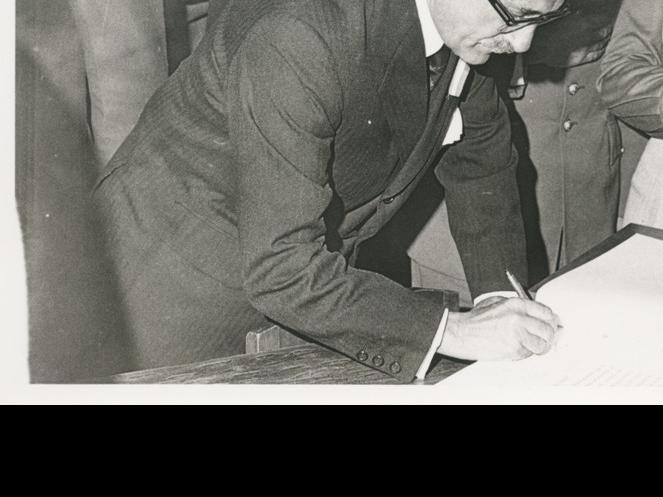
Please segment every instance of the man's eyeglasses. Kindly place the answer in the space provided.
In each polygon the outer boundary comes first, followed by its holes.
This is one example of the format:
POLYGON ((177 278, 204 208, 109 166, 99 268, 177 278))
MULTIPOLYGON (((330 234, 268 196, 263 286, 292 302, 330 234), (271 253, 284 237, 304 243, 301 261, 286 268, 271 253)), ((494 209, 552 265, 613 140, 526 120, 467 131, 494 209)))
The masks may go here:
POLYGON ((489 0, 490 3, 504 21, 508 27, 515 27, 520 28, 529 25, 542 25, 566 16, 572 13, 568 0, 563 3, 561 7, 553 11, 543 14, 528 15, 516 17, 504 6, 500 0, 489 0))

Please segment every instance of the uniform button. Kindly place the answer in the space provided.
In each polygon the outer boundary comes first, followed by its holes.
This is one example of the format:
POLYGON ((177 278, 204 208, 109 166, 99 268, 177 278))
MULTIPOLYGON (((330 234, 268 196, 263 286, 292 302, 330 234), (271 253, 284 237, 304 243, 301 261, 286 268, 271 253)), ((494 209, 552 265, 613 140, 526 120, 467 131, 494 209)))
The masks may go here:
POLYGON ((395 199, 395 197, 389 197, 384 199, 383 198, 383 203, 388 205, 389 204, 393 203, 393 202, 395 199))
POLYGON ((402 369, 401 364, 400 366, 399 362, 394 362, 390 365, 390 369, 391 373, 396 374, 400 373, 402 369))
POLYGON ((361 362, 365 362, 367 361, 369 357, 368 353, 364 350, 362 350, 358 352, 356 358, 361 362))
POLYGON ((584 87, 581 86, 577 83, 573 83, 568 86, 568 92, 571 96, 575 96, 578 92, 578 91, 584 87))
POLYGON ((373 357, 372 362, 375 367, 380 367, 384 365, 384 359, 381 355, 377 355, 373 357))
POLYGON ((577 123, 573 121, 569 120, 568 120, 563 123, 563 128, 565 132, 568 132, 572 130, 575 126, 577 123))

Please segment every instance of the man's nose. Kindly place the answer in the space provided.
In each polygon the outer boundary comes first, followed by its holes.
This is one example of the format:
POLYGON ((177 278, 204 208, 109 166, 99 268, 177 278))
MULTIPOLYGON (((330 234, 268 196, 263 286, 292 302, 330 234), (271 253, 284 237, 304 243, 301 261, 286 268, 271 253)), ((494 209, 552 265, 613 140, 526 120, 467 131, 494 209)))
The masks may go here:
POLYGON ((534 34, 537 26, 533 25, 531 26, 526 26, 520 29, 504 34, 505 38, 509 41, 513 49, 517 53, 523 53, 528 51, 531 45, 534 34))

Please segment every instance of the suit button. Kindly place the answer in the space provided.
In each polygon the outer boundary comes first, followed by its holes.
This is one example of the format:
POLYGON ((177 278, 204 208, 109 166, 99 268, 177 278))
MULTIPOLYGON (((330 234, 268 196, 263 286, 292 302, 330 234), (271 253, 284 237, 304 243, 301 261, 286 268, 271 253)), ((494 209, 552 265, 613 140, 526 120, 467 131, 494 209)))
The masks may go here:
POLYGON ((389 197, 384 199, 383 198, 382 202, 387 205, 393 203, 395 199, 395 197, 389 197))
POLYGON ((571 96, 575 96, 578 92, 579 90, 583 88, 582 86, 577 83, 573 83, 568 86, 568 92, 571 96))
POLYGON ((368 353, 364 350, 361 350, 361 351, 357 353, 357 359, 361 362, 365 362, 367 361, 369 357, 368 353))
POLYGON ((377 355, 373 357, 372 362, 375 367, 380 367, 384 365, 384 359, 381 355, 377 355))
POLYGON ((400 366, 399 362, 394 362, 390 365, 390 369, 391 373, 396 374, 400 373, 402 369, 401 364, 400 366))
POLYGON ((563 128, 565 132, 569 132, 574 128, 577 123, 573 121, 569 120, 566 120, 563 124, 563 128))

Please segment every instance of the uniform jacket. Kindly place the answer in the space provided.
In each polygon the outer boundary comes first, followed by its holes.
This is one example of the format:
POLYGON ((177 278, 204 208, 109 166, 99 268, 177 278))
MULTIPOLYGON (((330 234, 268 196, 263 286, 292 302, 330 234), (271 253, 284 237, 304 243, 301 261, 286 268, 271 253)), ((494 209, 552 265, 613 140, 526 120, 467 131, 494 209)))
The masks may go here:
POLYGON ((520 170, 521 194, 528 235, 528 251, 530 255, 530 278, 533 283, 579 256, 613 233, 617 223, 619 200, 619 175, 622 143, 618 123, 596 91, 596 81, 600 72, 600 60, 606 50, 621 0, 577 0, 574 4, 581 12, 560 21, 543 26, 536 32, 531 51, 525 55, 528 65, 528 86, 522 99, 514 100, 514 134, 521 157, 520 170))
POLYGON ((376 233, 403 203, 427 167, 437 165, 437 177, 445 184, 452 225, 474 293, 506 288, 505 266, 525 276, 523 235, 507 112, 491 79, 474 74, 461 100, 448 96, 447 90, 457 59, 455 55, 429 97, 424 45, 414 1, 364 0, 244 0, 231 2, 195 52, 149 102, 138 124, 106 170, 97 192, 103 196, 107 181, 122 181, 121 193, 115 188, 113 201, 131 204, 133 219, 115 219, 110 223, 132 222, 154 232, 192 266, 227 285, 242 288, 252 306, 269 318, 360 360, 380 354, 372 364, 406 381, 413 377, 431 343, 443 313, 441 293, 416 293, 372 272, 352 267, 358 244, 376 233), (442 152, 441 143, 456 105, 462 108, 466 130, 463 142, 442 152))

